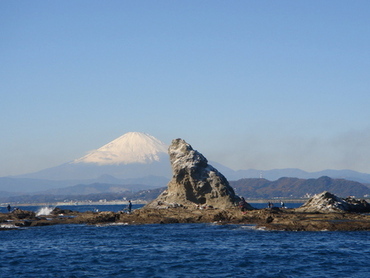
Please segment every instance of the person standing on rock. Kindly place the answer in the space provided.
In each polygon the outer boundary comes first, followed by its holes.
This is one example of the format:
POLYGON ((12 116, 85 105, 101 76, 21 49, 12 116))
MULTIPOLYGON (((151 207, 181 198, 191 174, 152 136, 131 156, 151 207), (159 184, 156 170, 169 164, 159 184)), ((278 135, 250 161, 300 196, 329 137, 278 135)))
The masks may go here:
POLYGON ((9 205, 8 203, 7 209, 10 214, 11 208, 10 203, 9 205))
POLYGON ((127 208, 129 213, 131 213, 132 208, 132 204, 130 200, 129 201, 127 208))

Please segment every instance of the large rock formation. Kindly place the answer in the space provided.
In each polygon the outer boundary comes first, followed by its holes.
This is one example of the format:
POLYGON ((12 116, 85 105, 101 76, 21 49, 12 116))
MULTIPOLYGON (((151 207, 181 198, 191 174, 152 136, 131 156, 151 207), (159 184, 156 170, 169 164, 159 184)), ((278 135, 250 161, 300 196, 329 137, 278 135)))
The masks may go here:
POLYGON ((333 194, 325 190, 323 193, 317 194, 310 199, 304 204, 300 208, 296 209, 297 211, 310 212, 339 212, 343 211, 350 212, 370 212, 370 205, 364 200, 360 200, 349 197, 344 199, 340 198, 333 194))
POLYGON ((207 160, 202 154, 195 150, 187 143, 181 139, 174 139, 168 150, 173 174, 172 180, 168 183, 168 188, 152 202, 145 207, 156 208, 176 206, 185 206, 191 208, 198 206, 211 206, 217 208, 227 208, 234 207, 236 203, 240 201, 240 199, 229 184, 225 177, 209 164, 207 160))

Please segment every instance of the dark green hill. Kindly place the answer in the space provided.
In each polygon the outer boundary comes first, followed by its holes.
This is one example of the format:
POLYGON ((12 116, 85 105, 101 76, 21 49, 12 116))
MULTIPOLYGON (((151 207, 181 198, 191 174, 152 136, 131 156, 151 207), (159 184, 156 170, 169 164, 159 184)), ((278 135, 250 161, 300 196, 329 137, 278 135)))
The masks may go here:
POLYGON ((237 194, 246 198, 271 198, 275 197, 294 198, 301 198, 309 195, 313 195, 324 191, 328 191, 336 195, 344 197, 351 196, 356 196, 357 198, 361 198, 368 194, 370 195, 370 188, 358 182, 341 179, 333 179, 327 176, 323 176, 317 179, 303 179, 283 177, 275 181, 271 181, 264 179, 242 179, 235 181, 230 181, 230 185, 233 187, 237 194))

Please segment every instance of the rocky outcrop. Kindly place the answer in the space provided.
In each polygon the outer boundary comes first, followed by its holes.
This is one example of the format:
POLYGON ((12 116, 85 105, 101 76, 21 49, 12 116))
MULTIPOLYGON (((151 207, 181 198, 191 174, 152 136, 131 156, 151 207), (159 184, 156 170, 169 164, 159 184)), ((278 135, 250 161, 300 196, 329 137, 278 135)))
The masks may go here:
POLYGON ((51 214, 46 217, 22 218, 26 215, 31 216, 35 213, 25 211, 21 214, 5 213, 0 213, 0 230, 18 229, 28 227, 68 224, 113 225, 165 224, 176 223, 208 223, 249 225, 258 229, 289 231, 370 231, 370 213, 351 213, 343 211, 327 212, 300 212, 295 209, 282 209, 278 208, 264 209, 258 209, 243 211, 236 207, 225 209, 210 208, 204 209, 187 209, 183 207, 177 207, 168 209, 146 208, 136 209, 130 213, 105 211, 103 212, 87 212, 65 211, 64 215, 56 214, 51 214))
POLYGON ((47 217, 36 217, 33 219, 18 219, 16 215, 0 213, 0 231, 5 230, 29 227, 68 224, 113 225, 165 224, 176 223, 208 223, 249 225, 259 229, 289 231, 370 231, 370 214, 366 213, 328 212, 330 213, 304 212, 298 212, 293 209, 278 209, 280 208, 242 211, 238 208, 222 209, 186 209, 182 207, 164 209, 150 208, 137 209, 130 213, 100 212, 85 212, 81 213, 75 212, 61 216, 52 214, 47 217))
POLYGON ((323 193, 317 194, 310 199, 304 204, 299 208, 295 210, 305 212, 344 212, 342 211, 349 212, 370 212, 370 205, 364 200, 360 200, 349 197, 345 199, 340 198, 333 194, 325 190, 323 193))
POLYGON ((27 211, 19 209, 15 209, 15 210, 11 212, 11 215, 16 219, 34 219, 36 215, 36 213, 31 211, 27 211))
POLYGON ((173 174, 172 180, 168 184, 168 188, 153 201, 146 206, 149 208, 158 208, 182 206, 191 208, 209 206, 216 208, 230 208, 235 206, 240 200, 224 176, 208 163, 207 159, 200 153, 192 148, 190 144, 181 139, 174 139, 168 150, 173 174))
POLYGON ((83 213, 78 215, 75 219, 76 222, 91 224, 108 223, 112 223, 118 220, 120 214, 118 213, 113 212, 109 211, 105 211, 101 212, 89 212, 83 213))

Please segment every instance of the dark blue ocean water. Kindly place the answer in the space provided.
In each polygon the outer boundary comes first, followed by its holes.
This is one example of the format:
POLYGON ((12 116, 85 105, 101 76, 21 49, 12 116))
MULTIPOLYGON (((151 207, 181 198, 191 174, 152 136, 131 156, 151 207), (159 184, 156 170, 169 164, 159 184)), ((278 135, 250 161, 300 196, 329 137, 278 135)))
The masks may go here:
POLYGON ((254 229, 252 226, 240 225, 184 224, 158 224, 154 225, 120 225, 102 226, 66 225, 26 228, 28 229, 0 231, 0 277, 6 277, 370 277, 370 232, 273 232, 254 229))
MULTIPOLYGON (((77 225, 61 225, 0 231, 0 277, 177 277, 370 277, 370 232, 286 232, 257 230, 252 225, 180 224, 154 225, 113 225, 99 226, 77 225)), ((75 210, 83 211, 81 207, 75 210)), ((107 209, 114 211, 111 206, 107 209)))

